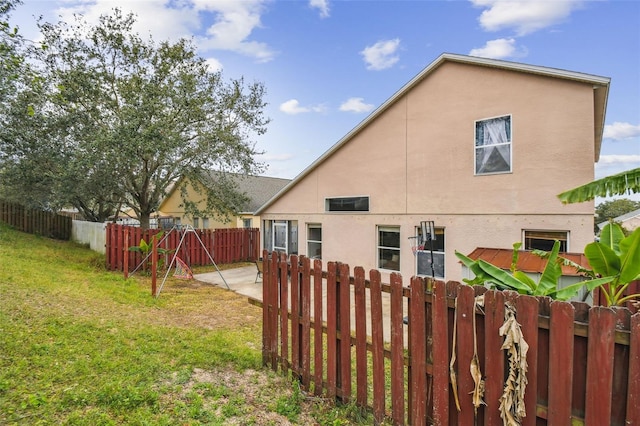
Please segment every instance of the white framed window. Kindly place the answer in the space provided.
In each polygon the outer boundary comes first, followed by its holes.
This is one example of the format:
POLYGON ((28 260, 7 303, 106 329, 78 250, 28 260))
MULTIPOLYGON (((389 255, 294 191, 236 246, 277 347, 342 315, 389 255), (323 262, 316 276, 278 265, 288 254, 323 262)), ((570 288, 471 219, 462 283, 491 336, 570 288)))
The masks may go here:
POLYGON ((315 224, 307 224, 307 256, 312 259, 322 259, 322 224, 313 223, 315 224))
POLYGON ((203 223, 202 225, 203 229, 209 229, 209 218, 205 218, 207 217, 203 218, 203 223))
POLYGON ((295 220, 270 220, 264 222, 264 239, 265 248, 270 251, 278 251, 283 252, 289 255, 298 254, 298 222, 295 220))
POLYGON ((193 227, 196 229, 200 228, 199 227, 199 219, 198 217, 194 217, 193 220, 193 227))
POLYGON ((280 251, 287 252, 288 242, 287 221, 273 221, 273 239, 272 246, 274 251, 280 251))
POLYGON ((475 121, 475 174, 480 175, 502 173, 508 173, 512 171, 512 129, 511 115, 475 121))
POLYGON ((377 262, 378 268, 396 271, 400 270, 400 226, 377 226, 377 232, 378 236, 377 241, 377 262))
POLYGON ((243 218, 243 227, 246 228, 252 228, 252 218, 243 218))
POLYGON ((560 252, 568 252, 568 231, 537 230, 524 230, 523 235, 523 246, 524 250, 535 250, 535 249, 547 251, 551 251, 556 240, 560 241, 560 252))
MULTIPOLYGON (((423 249, 417 251, 415 256, 416 262, 416 275, 444 279, 445 275, 445 228, 435 227, 435 238, 425 242, 423 249)), ((416 235, 422 242, 422 231, 420 227, 416 227, 416 235)))

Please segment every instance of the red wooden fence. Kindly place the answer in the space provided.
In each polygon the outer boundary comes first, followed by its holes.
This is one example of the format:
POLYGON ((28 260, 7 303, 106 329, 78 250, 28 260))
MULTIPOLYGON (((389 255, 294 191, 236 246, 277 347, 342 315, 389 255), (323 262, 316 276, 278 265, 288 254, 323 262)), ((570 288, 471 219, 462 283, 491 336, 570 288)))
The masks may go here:
POLYGON ((363 268, 355 268, 351 277, 348 265, 330 262, 322 272, 322 261, 294 256, 288 259, 264 252, 263 309, 263 362, 273 369, 293 374, 307 391, 370 407, 377 422, 389 416, 394 424, 481 425, 503 425, 499 409, 509 364, 499 331, 504 322, 506 307, 514 307, 524 338, 528 345, 526 375, 525 410, 522 425, 619 425, 640 424, 640 314, 633 315, 625 308, 591 307, 582 303, 567 303, 468 286, 455 282, 428 281, 414 277, 407 287, 399 274, 391 274, 391 284, 382 284, 379 271, 371 270, 367 280, 363 268), (484 382, 483 405, 474 408, 472 394, 476 386, 469 369, 474 358, 478 363, 484 382), (453 352, 456 358, 452 369, 457 378, 455 387, 449 376, 453 352), (390 331, 390 337, 385 344, 383 336, 390 331), (455 395, 459 398, 460 410, 456 408, 455 395))
MULTIPOLYGON (((245 261, 254 261, 258 259, 259 249, 259 230, 255 228, 235 228, 228 229, 204 230, 200 229, 190 230, 175 230, 167 231, 159 238, 159 248, 171 251, 164 256, 165 265, 171 261, 176 249, 180 246, 177 255, 190 266, 212 265, 209 255, 217 263, 221 264, 245 261)), ((151 237, 162 231, 155 229, 142 230, 141 228, 116 224, 107 224, 106 249, 106 261, 108 269, 123 271, 126 262, 130 272, 139 267, 145 255, 136 251, 130 251, 125 248, 139 246, 142 239, 149 244, 151 237)))
POLYGON ((0 221, 4 222, 18 230, 27 233, 41 235, 50 238, 62 240, 69 240, 71 236, 72 218, 50 212, 27 208, 16 203, 12 203, 0 200, 0 221))

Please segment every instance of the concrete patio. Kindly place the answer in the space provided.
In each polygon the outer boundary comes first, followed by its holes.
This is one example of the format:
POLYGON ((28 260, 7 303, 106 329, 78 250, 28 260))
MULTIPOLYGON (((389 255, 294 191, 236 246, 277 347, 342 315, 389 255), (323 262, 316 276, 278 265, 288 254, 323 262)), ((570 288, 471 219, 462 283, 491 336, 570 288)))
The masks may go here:
MULTIPOLYGON (((256 283, 257 267, 254 265, 200 274, 194 274, 194 278, 199 281, 216 285, 226 290, 225 281, 231 291, 236 293, 258 301, 262 301, 262 278, 258 278, 256 283)), ((388 293, 383 293, 382 297, 383 323, 383 335, 386 342, 390 341, 391 334, 389 316, 390 318, 390 297, 388 293)), ((355 309, 353 309, 354 300, 353 286, 350 299, 352 304, 351 315, 351 320, 352 328, 355 328, 355 309)), ((371 324, 368 316, 367 325, 367 335, 371 333, 371 324)), ((323 296, 326 296, 326 280, 323 280, 323 296)), ((324 308, 323 317, 326 322, 326 306, 323 302, 324 308)), ((407 341, 407 327, 405 327, 405 346, 407 341)), ((370 304, 367 290, 367 306, 370 304)), ((407 311, 406 302, 404 310, 406 316, 407 311)), ((312 299, 312 311, 313 309, 313 297, 312 299)))

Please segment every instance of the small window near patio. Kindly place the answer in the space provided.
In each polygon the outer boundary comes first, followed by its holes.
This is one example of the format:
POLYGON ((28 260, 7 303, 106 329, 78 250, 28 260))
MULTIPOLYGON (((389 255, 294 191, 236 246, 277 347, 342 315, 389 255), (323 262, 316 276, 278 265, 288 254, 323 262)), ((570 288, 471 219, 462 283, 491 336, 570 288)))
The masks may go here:
POLYGON ((400 270, 400 226, 378 226, 378 268, 396 271, 400 270))
POLYGON ((568 232, 564 231, 542 231, 524 230, 524 243, 523 245, 525 250, 535 250, 535 249, 547 251, 551 251, 556 240, 560 241, 560 252, 568 252, 568 232))

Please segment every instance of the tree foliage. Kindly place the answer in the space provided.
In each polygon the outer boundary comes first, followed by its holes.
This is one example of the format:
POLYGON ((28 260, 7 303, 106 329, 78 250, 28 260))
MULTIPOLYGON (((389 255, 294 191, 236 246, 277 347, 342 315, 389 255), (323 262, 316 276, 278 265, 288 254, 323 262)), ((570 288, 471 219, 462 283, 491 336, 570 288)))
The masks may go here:
POLYGON ((256 150, 251 138, 265 132, 268 119, 263 116, 264 87, 261 83, 245 84, 243 79, 224 81, 220 72, 211 72, 190 41, 183 39, 174 43, 166 41, 157 43, 151 38, 144 40, 133 31, 134 15, 125 15, 116 8, 111 15, 103 15, 94 27, 78 16, 74 23, 39 23, 43 38, 41 47, 32 51, 34 61, 40 65, 40 89, 31 86, 25 95, 35 107, 25 107, 25 102, 14 104, 12 126, 15 133, 24 137, 11 140, 12 168, 24 172, 40 153, 47 153, 52 163, 30 171, 50 175, 52 182, 41 180, 55 190, 51 191, 56 201, 73 205, 95 220, 102 220, 120 205, 132 207, 144 227, 148 226, 150 214, 155 211, 169 187, 183 177, 198 183, 214 169, 223 177, 202 187, 202 198, 214 200, 206 203, 206 216, 229 215, 241 197, 225 174, 230 172, 245 174, 261 172, 261 165, 255 161, 256 150), (39 130, 19 120, 28 116, 39 124, 39 130))
POLYGON ((640 209, 640 201, 635 201, 628 199, 617 199, 615 200, 611 200, 598 204, 595 209, 596 216, 596 223, 600 223, 605 222, 635 210, 640 209))

